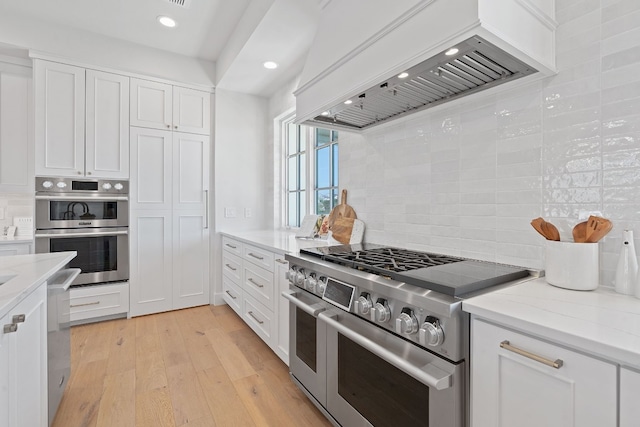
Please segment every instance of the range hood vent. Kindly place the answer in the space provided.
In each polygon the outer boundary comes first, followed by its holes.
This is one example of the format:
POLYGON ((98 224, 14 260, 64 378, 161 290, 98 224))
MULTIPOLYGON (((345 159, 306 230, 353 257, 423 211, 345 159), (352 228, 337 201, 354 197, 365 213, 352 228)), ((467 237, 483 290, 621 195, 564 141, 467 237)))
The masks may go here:
POLYGON ((381 123, 389 119, 412 113, 510 81, 529 75, 538 71, 477 36, 456 45, 458 52, 453 55, 443 52, 407 70, 408 76, 404 78, 394 77, 365 91, 353 98, 349 104, 342 103, 306 122, 315 125, 328 125, 350 130, 363 130, 381 123))

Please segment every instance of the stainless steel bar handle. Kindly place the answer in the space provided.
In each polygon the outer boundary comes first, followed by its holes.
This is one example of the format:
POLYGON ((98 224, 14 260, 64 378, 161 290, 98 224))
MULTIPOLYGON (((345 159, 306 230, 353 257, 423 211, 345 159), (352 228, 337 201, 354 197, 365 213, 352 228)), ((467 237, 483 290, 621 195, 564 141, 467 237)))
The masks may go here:
POLYGON ((265 322, 261 320, 254 315, 252 311, 248 311, 248 314, 255 320, 260 324, 262 324, 265 322))
POLYGON ((78 237, 97 237, 104 236, 123 235, 127 235, 129 231, 105 231, 105 232, 69 233, 36 233, 35 237, 57 238, 78 237))
POLYGON ((209 227, 209 190, 207 189, 208 190, 204 190, 205 194, 205 225, 204 229, 208 229, 209 227))
POLYGON ((76 195, 71 196, 67 195, 36 195, 35 198, 37 200, 50 200, 73 201, 127 201, 129 197, 125 196, 102 196, 92 195, 88 196, 76 195))
POLYGON ((12 333, 17 331, 18 327, 18 325, 14 323, 10 324, 5 324, 3 330, 4 333, 12 333))
POLYGON ((327 309, 319 304, 307 305, 296 297, 297 293, 291 290, 286 290, 281 293, 281 296, 288 300, 297 307, 314 317, 317 318, 319 313, 327 309))
POLYGON ((263 285, 259 283, 258 283, 251 278, 246 279, 251 283, 260 288, 262 288, 265 286, 263 285))
POLYGON ((233 249, 237 249, 237 247, 228 243, 224 244, 228 247, 232 248, 233 249))
POLYGON ((231 265, 227 263, 228 264, 225 264, 226 267, 233 271, 237 271, 237 269, 232 266, 231 265))
POLYGON ((70 307, 72 308, 76 307, 89 306, 94 305, 98 305, 101 303, 98 301, 94 302, 85 303, 77 304, 71 304, 70 307))
POLYGON ((286 264, 289 263, 285 260, 281 259, 276 259, 276 263, 277 262, 281 264, 286 264))
POLYGON ((560 369, 563 365, 563 361, 560 359, 553 360, 539 356, 525 350, 512 346, 508 340, 505 340, 500 343, 500 347, 506 350, 510 351, 548 366, 556 369, 560 369))
POLYGON ((237 297, 233 295, 227 290, 225 291, 232 299, 236 300, 234 299, 237 299, 237 297))
POLYGON ((16 323, 21 323, 25 322, 26 318, 25 314, 20 314, 18 315, 14 315, 12 318, 12 323, 18 324, 16 323))
POLYGON ((340 323, 336 318, 338 314, 332 313, 330 316, 325 313, 319 313, 318 319, 320 319, 349 339, 360 345, 372 353, 396 367, 415 379, 428 386, 437 390, 444 390, 450 388, 452 383, 451 374, 429 363, 423 366, 416 366, 405 359, 403 355, 399 355, 383 347, 340 323))
POLYGON ((51 290, 51 289, 67 291, 71 284, 81 272, 81 269, 77 268, 71 268, 67 269, 61 270, 50 279, 47 283, 47 287, 51 290), (61 282, 57 282, 58 279, 65 279, 61 282))
POLYGON ((248 252, 248 255, 259 260, 264 260, 264 257, 262 257, 250 252, 249 254, 248 252))

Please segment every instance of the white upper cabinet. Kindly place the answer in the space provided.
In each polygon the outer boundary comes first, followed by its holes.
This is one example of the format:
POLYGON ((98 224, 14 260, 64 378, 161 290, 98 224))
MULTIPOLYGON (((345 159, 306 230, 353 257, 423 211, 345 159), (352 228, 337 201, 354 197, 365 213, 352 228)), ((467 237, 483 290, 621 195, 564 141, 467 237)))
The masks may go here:
POLYGON ((210 102, 210 93, 161 83, 138 79, 132 79, 131 84, 130 109, 130 126, 169 130, 206 135, 210 135, 210 115, 211 111, 210 102))
POLYGON ((127 178, 129 174, 129 78, 109 73, 87 70, 86 75, 86 175, 104 178, 127 178))
POLYGON ((0 62, 0 193, 33 192, 34 185, 33 178, 34 173, 33 162, 33 134, 32 127, 33 123, 32 86, 32 71, 31 67, 9 63, 0 62))
POLYGON ((172 133, 160 130, 131 127, 131 165, 130 206, 132 210, 146 209, 161 210, 172 210, 172 133))
POLYGON ((35 131, 36 175, 47 175, 77 177, 86 176, 101 178, 129 178, 129 78, 115 74, 93 71, 78 67, 46 61, 35 60, 35 131))
POLYGON ((206 210, 209 196, 209 137, 203 135, 179 133, 175 132, 173 136, 173 174, 174 178, 173 197, 173 209, 195 209, 206 210))

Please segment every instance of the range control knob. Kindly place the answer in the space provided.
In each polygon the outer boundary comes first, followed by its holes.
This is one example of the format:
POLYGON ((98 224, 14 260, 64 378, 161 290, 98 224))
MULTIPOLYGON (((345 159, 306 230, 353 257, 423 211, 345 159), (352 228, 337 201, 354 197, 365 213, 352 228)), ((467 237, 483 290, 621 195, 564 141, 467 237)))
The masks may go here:
POLYGON ((400 315, 396 318, 395 325, 395 329, 398 334, 405 334, 409 335, 414 334, 418 331, 418 321, 412 309, 404 307, 400 315))
POLYGON ((56 185, 58 188, 63 189, 63 188, 67 187, 67 184, 65 182, 59 181, 61 182, 57 182, 56 185))
POLYGON ((105 190, 110 190, 112 188, 112 184, 107 182, 102 184, 102 188, 105 190))
POLYGON ((432 316, 427 316, 424 323, 421 326, 419 330, 419 341, 422 345, 429 346, 438 346, 443 343, 445 338, 443 330, 438 319, 432 316))
POLYGON ((391 311, 389 306, 386 300, 379 298, 373 307, 371 311, 371 320, 375 322, 381 323, 385 323, 389 321, 391 317, 391 311))
POLYGON ((355 311, 360 314, 365 315, 369 314, 373 306, 373 304, 369 294, 366 292, 362 292, 359 298, 355 302, 355 311))
POLYGON ((114 185, 114 189, 119 191, 123 189, 124 188, 123 184, 119 183, 115 183, 114 185))
POLYGON ((317 293, 321 295, 323 295, 326 288, 327 282, 327 278, 323 276, 322 276, 317 279, 317 293))
POLYGON ((310 273, 308 277, 305 280, 305 288, 311 292, 314 293, 316 292, 316 288, 317 282, 315 273, 310 273))
POLYGON ((53 187, 53 183, 52 182, 47 180, 42 183, 42 187, 49 189, 53 187))
POLYGON ((303 269, 302 269, 298 271, 295 278, 295 284, 301 287, 304 287, 305 278, 306 278, 305 274, 303 269))

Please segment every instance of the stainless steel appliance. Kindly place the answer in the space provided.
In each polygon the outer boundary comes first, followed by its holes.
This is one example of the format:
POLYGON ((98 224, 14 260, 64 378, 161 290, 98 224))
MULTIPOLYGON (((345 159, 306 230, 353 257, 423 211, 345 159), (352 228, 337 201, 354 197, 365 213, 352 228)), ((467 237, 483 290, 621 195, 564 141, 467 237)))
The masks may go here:
POLYGON ((72 285, 95 284, 129 280, 128 215, 128 181, 80 180, 69 178, 53 178, 37 177, 36 182, 36 220, 35 249, 36 253, 47 253, 73 250, 79 253, 70 264, 71 267, 80 268, 82 272, 72 285))
POLYGON ((48 369, 48 414, 49 426, 52 422, 60 403, 70 375, 70 324, 68 288, 81 271, 76 267, 59 271, 47 281, 48 296, 47 301, 47 327, 48 333, 47 337, 48 369))
POLYGON ((293 379, 335 426, 390 426, 461 427, 468 424, 469 320, 460 307, 465 297, 483 292, 488 287, 531 278, 530 272, 520 268, 447 256, 367 244, 303 249, 299 255, 288 255, 290 289, 282 294, 290 301, 290 370, 293 379))

